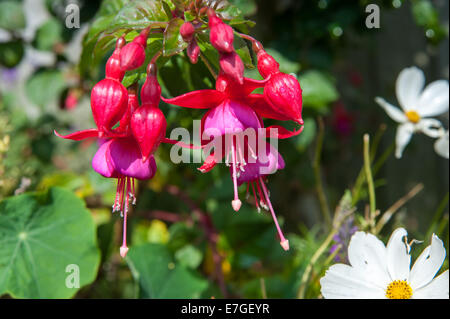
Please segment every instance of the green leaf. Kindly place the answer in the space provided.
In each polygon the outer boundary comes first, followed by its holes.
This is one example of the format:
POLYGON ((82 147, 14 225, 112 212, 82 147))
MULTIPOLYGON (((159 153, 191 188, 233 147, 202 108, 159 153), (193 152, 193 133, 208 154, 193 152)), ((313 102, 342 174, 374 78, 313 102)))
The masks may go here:
POLYGON ((338 99, 339 95, 336 89, 333 81, 330 77, 319 71, 313 70, 304 73, 299 76, 299 81, 301 85, 303 92, 303 104, 307 107, 311 107, 319 109, 325 107, 330 103, 338 99))
POLYGON ((36 48, 40 50, 48 51, 52 51, 54 49, 54 45, 63 41, 62 36, 63 28, 60 22, 56 18, 52 18, 42 25, 37 31, 36 36, 34 42, 36 48))
POLYGON ((26 24, 25 17, 22 7, 22 3, 17 1, 2 1, 0 4, 0 28, 9 30, 13 31, 17 31, 17 29, 21 29, 25 28, 26 24))
POLYGON ((128 256, 127 261, 132 271, 133 277, 139 282, 140 290, 140 297, 145 298, 165 299, 168 298, 199 298, 201 294, 208 286, 208 282, 183 266, 174 262, 172 256, 166 246, 158 244, 146 244, 144 245, 131 247, 128 256))
POLYGON ((31 101, 37 105, 45 109, 47 105, 57 98, 67 85, 64 80, 63 76, 61 72, 56 70, 45 70, 45 71, 36 73, 30 78, 26 84, 26 92, 31 101))
POLYGON ((306 118, 304 121, 304 129, 302 133, 297 139, 296 144, 298 150, 302 151, 306 149, 311 143, 314 139, 316 135, 317 128, 314 119, 310 118, 306 118))
POLYGON ((192 269, 196 269, 200 264, 202 262, 203 256, 202 252, 197 248, 194 246, 190 245, 186 245, 175 253, 175 257, 176 259, 180 264, 192 269))
POLYGON ((16 298, 70 298, 77 292, 78 288, 68 288, 65 284, 72 272, 66 272, 69 265, 78 265, 80 277, 79 281, 80 287, 90 283, 95 279, 99 263, 99 252, 96 241, 96 229, 90 213, 85 207, 84 203, 69 191, 58 188, 52 188, 47 192, 26 194, 6 199, 0 203, 0 242, 2 249, 0 249, 0 295, 7 293, 16 298))
POLYGON ((163 55, 166 56, 171 56, 177 54, 181 52, 189 45, 185 42, 180 34, 180 27, 184 24, 184 20, 180 18, 173 18, 169 23, 167 27, 164 32, 164 36, 163 55))
POLYGON ((13 40, 13 41, 2 43, 0 43, 0 64, 8 68, 12 68, 18 65, 21 61, 24 55, 24 46, 21 40, 13 40))

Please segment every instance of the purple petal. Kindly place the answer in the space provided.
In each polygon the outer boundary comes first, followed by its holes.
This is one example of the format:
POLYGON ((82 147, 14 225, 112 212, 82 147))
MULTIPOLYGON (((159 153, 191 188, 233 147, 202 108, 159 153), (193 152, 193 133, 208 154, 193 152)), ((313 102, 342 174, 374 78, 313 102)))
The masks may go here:
POLYGON ((93 169, 98 173, 105 177, 110 178, 117 177, 118 173, 115 169, 110 156, 110 146, 113 140, 105 141, 107 142, 101 140, 100 145, 98 150, 93 158, 92 163, 93 169))
POLYGON ((122 175, 144 180, 152 178, 156 171, 156 164, 153 156, 149 157, 147 161, 144 162, 138 145, 133 138, 124 138, 122 139, 114 139, 109 145, 111 160, 116 170, 122 175))

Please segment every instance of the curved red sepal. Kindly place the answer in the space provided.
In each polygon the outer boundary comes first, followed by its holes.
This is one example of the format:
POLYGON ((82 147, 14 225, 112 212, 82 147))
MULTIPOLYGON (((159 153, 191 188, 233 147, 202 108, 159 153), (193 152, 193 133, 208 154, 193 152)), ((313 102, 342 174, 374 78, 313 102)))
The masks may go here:
POLYGON ((72 133, 67 135, 63 135, 59 134, 56 130, 54 130, 54 134, 59 137, 61 138, 73 140, 78 141, 88 138, 97 138, 99 135, 99 131, 96 129, 89 129, 85 130, 72 133))
POLYGON ((188 108, 201 109, 206 109, 214 107, 218 105, 226 98, 225 94, 216 90, 207 89, 203 90, 199 90, 187 93, 170 99, 166 99, 163 97, 160 98, 166 103, 188 108))
POLYGON ((271 125, 273 126, 266 127, 266 136, 271 138, 284 139, 292 137, 298 135, 303 131, 304 127, 303 125, 299 130, 295 131, 290 131, 283 127, 278 125, 271 125), (276 129, 277 131, 273 130, 276 129))
POLYGON ((172 139, 167 138, 163 138, 162 141, 164 143, 175 145, 177 145, 184 148, 195 149, 200 149, 204 148, 202 146, 198 146, 191 144, 187 144, 183 142, 174 140, 172 139))
POLYGON ((248 105, 250 105, 255 112, 262 117, 272 119, 284 121, 289 120, 291 119, 279 113, 273 108, 271 104, 267 103, 267 102, 262 94, 251 94, 246 98, 248 105))
POLYGON ((245 91, 245 95, 248 95, 252 93, 255 89, 264 87, 270 78, 269 76, 268 78, 267 78, 263 80, 257 80, 249 78, 244 78, 243 89, 245 91))

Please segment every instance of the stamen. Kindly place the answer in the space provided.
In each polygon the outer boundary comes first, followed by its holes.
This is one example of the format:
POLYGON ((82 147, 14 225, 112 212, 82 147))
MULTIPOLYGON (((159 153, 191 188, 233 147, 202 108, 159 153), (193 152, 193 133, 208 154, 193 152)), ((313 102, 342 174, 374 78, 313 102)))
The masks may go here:
POLYGON ((258 213, 261 213, 261 210, 259 205, 258 204, 257 196, 255 190, 254 186, 254 182, 250 182, 251 184, 254 196, 255 203, 258 213))
POLYGON ((285 251, 289 250, 289 241, 285 239, 285 238, 278 223, 276 216, 269 198, 268 196, 268 192, 263 180, 262 177, 258 177, 261 184, 265 197, 267 203, 268 203, 270 211, 280 237, 280 244, 285 251))
MULTIPOLYGON (((124 259, 127 254, 128 250, 126 239, 127 237, 127 218, 129 206, 129 196, 125 196, 125 206, 123 212, 124 210, 123 233, 123 242, 121 247, 120 248, 120 254, 124 259)), ((126 194, 130 193, 130 178, 126 176, 126 182, 125 180, 126 186, 126 194)))
POLYGON ((264 196, 263 195, 260 187, 258 182, 254 182, 256 183, 259 196, 260 200, 259 203, 262 208, 267 211, 268 209, 269 211, 269 209, 264 200, 264 196))
POLYGON ((237 212, 240 208, 242 203, 241 202, 239 199, 238 194, 237 180, 236 161, 236 153, 234 148, 234 144, 233 142, 231 146, 232 150, 232 154, 233 158, 232 164, 233 174, 234 196, 234 200, 232 201, 232 205, 233 209, 237 212))

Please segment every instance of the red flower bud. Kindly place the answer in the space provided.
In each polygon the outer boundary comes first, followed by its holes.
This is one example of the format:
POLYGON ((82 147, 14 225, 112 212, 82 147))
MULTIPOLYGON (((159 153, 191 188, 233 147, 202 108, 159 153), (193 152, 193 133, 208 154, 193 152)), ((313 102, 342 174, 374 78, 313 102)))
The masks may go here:
POLYGON ((164 115, 158 107, 161 94, 161 89, 157 80, 156 73, 156 65, 150 64, 147 70, 148 77, 141 90, 141 99, 143 105, 135 110, 131 116, 130 124, 132 133, 138 143, 144 162, 148 159, 150 155, 154 153, 162 141, 165 136, 167 123, 164 115))
POLYGON ((181 26, 180 31, 180 33, 182 37, 185 42, 191 42, 193 38, 195 32, 195 28, 192 23, 188 22, 186 22, 181 26))
POLYGON ((121 132, 128 132, 130 124, 131 116, 134 112, 139 106, 139 101, 137 93, 138 84, 134 84, 127 89, 128 93, 128 105, 127 110, 120 121, 120 126, 116 129, 121 132))
POLYGON ((274 109, 275 111, 300 124, 303 125, 302 114, 302 90, 298 81, 294 76, 280 72, 271 76, 264 89, 264 97, 274 109))
POLYGON ((121 82, 125 74, 125 71, 121 69, 120 62, 120 54, 123 47, 125 43, 125 39, 122 37, 117 40, 117 41, 115 50, 111 56, 108 60, 106 64, 105 70, 106 78, 114 79, 121 82))
POLYGON ((279 63, 271 56, 265 51, 261 50, 257 52, 257 56, 258 60, 257 67, 261 75, 265 78, 273 74, 279 73, 279 63))
POLYGON ((92 90, 91 95, 91 105, 93 116, 100 133, 107 131, 112 128, 115 124, 121 120, 127 109, 128 101, 128 93, 124 86, 117 80, 110 78, 106 78, 97 83, 92 90))
POLYGON ((228 76, 232 79, 242 85, 244 81, 244 65, 241 59, 237 53, 233 52, 231 53, 221 54, 219 62, 222 73, 228 76))
POLYGON ((150 29, 148 28, 142 31, 133 41, 124 46, 120 53, 120 65, 123 71, 128 71, 133 70, 138 68, 144 63, 145 59, 145 50, 147 43, 147 39, 150 29))
POLYGON ((193 39, 189 44, 187 50, 187 54, 191 62, 191 63, 195 64, 198 62, 198 58, 200 54, 200 48, 197 43, 195 39, 193 39))
POLYGON ((217 50, 221 53, 230 53, 234 51, 233 43, 234 39, 233 29, 228 24, 223 23, 221 19, 214 15, 210 15, 209 18, 210 37, 210 41, 213 46, 217 50))

